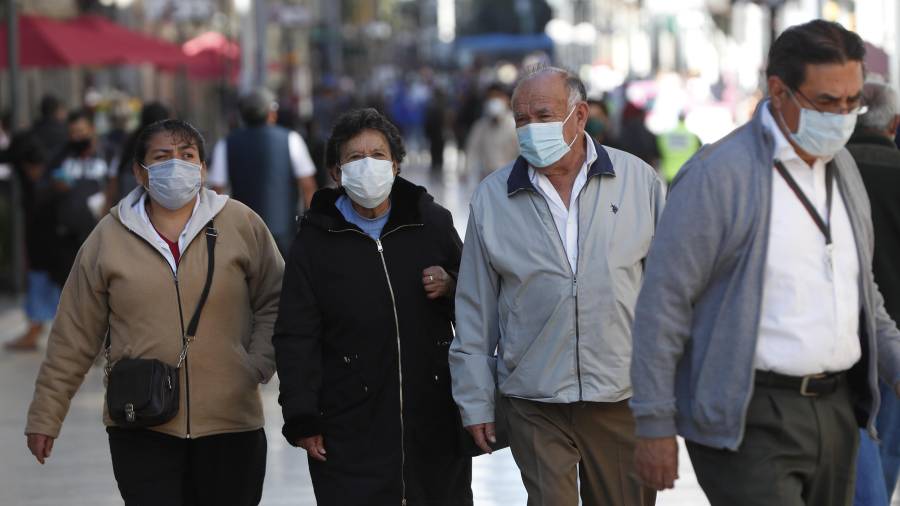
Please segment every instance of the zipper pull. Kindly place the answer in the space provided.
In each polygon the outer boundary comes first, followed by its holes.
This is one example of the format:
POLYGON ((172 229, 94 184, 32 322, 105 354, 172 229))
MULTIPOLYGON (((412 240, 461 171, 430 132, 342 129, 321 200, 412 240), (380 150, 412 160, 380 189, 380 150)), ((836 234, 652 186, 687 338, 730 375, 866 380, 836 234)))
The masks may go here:
POLYGON ((577 277, 573 277, 572 291, 572 295, 573 297, 577 297, 577 277))
POLYGON ((380 239, 376 239, 376 243, 378 252, 381 253, 383 252, 383 247, 381 242, 380 239))

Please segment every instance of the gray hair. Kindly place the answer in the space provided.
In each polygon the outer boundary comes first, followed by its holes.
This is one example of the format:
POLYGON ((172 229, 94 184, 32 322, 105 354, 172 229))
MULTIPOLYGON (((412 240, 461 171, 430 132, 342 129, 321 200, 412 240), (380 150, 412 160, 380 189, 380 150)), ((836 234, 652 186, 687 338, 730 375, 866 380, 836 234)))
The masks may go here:
POLYGON ((582 80, 574 73, 566 69, 545 64, 538 64, 525 69, 515 86, 512 94, 513 100, 522 84, 540 75, 547 73, 551 73, 559 75, 565 79, 566 85, 569 92, 567 103, 567 109, 572 109, 578 102, 587 102, 587 93, 586 88, 582 80))
POLYGON ((240 98, 239 103, 239 110, 244 123, 250 126, 256 126, 264 124, 267 120, 271 111, 277 110, 277 106, 274 95, 268 90, 264 88, 260 88, 251 91, 240 98))
POLYGON ((864 102, 868 107, 868 111, 859 117, 859 123, 863 128, 880 131, 884 131, 889 129, 892 122, 898 113, 898 103, 897 93, 893 88, 886 84, 873 82, 869 82, 864 85, 863 94, 864 102))

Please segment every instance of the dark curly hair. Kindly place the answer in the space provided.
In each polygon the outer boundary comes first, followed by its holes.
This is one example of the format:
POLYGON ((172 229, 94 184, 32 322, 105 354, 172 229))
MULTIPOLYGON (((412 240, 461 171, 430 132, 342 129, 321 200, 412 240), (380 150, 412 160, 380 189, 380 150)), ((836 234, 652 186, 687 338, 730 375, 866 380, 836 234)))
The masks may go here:
POLYGON ((151 124, 147 126, 138 134, 134 150, 134 160, 138 163, 143 163, 147 153, 150 140, 155 135, 165 132, 171 134, 174 139, 178 141, 183 141, 196 146, 201 161, 206 161, 206 146, 204 137, 196 128, 186 121, 178 119, 165 119, 151 124))
POLYGON ((846 29, 838 23, 821 20, 814 20, 807 23, 790 27, 781 34, 770 47, 766 72, 767 77, 778 76, 790 88, 796 90, 802 85, 806 77, 805 73, 807 64, 825 64, 836 63, 841 64, 851 61, 863 62, 865 57, 865 48, 863 40, 855 33, 846 29))
POLYGON ((325 167, 332 168, 340 165, 340 150, 349 141, 365 130, 374 130, 384 135, 388 143, 392 160, 399 165, 405 157, 406 153, 402 137, 398 129, 383 115, 374 108, 367 108, 350 111, 339 117, 330 137, 327 142, 325 154, 325 167))

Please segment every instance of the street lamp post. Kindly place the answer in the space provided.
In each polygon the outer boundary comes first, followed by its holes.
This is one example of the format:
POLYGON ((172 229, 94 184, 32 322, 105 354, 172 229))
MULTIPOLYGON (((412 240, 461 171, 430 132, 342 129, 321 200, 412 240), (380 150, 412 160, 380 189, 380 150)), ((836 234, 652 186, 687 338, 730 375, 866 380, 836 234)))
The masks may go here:
POLYGON ((16 8, 16 0, 7 0, 7 30, 8 70, 11 123, 12 131, 20 127, 21 115, 20 99, 21 95, 19 84, 18 18, 16 8))

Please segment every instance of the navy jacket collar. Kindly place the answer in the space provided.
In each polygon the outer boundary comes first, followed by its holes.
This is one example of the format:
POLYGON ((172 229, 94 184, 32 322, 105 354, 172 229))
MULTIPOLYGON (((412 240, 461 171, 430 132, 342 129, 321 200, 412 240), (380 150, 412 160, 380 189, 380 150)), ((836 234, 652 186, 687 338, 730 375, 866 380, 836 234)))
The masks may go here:
MULTIPOLYGON (((528 170, 529 164, 521 155, 515 161, 507 181, 508 196, 510 197, 522 190, 538 192, 530 180, 528 170)), ((591 138, 596 150, 597 157, 593 164, 589 167, 587 176, 589 181, 593 176, 604 175, 616 176, 610 157, 603 146, 591 138)))

